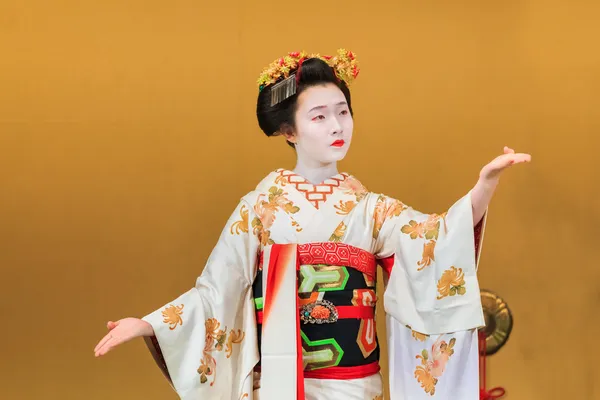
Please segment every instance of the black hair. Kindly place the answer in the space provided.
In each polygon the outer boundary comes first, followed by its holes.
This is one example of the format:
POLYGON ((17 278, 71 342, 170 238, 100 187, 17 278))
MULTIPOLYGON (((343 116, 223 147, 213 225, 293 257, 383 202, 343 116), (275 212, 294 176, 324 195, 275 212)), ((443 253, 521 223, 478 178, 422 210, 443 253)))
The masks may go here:
POLYGON ((258 123, 262 131, 268 136, 273 136, 284 127, 288 126, 295 130, 295 116, 297 109, 297 103, 298 97, 305 89, 315 86, 326 84, 334 84, 341 90, 345 97, 351 115, 353 115, 350 91, 348 87, 344 81, 338 79, 333 69, 324 61, 318 58, 311 58, 304 61, 300 68, 300 77, 297 85, 296 94, 271 107, 271 89, 273 85, 267 86, 259 93, 257 103, 257 115, 258 123))

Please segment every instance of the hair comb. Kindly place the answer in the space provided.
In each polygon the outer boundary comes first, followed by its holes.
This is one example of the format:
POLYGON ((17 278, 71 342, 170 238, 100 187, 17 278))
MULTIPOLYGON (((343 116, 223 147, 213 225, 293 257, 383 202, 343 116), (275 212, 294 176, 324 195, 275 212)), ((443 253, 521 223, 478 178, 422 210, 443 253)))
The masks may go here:
POLYGON ((318 58, 328 63, 333 69, 337 77, 349 86, 359 74, 359 70, 355 54, 344 49, 339 49, 336 56, 321 56, 317 54, 313 54, 309 55, 305 52, 293 52, 272 62, 269 66, 265 68, 258 79, 259 91, 262 91, 266 87, 272 85, 271 90, 271 107, 296 94, 297 88, 296 71, 303 61, 312 58, 318 58))

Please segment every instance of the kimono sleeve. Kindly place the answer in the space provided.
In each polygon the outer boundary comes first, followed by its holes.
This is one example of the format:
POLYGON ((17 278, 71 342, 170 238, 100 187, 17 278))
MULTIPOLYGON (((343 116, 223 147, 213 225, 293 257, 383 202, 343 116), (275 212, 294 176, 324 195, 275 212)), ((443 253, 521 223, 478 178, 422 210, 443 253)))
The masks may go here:
POLYGON ((391 259, 386 270, 389 274, 384 297, 386 312, 402 323, 423 334, 434 334, 460 331, 479 327, 484 325, 477 274, 477 265, 483 228, 488 212, 476 228, 473 223, 471 196, 470 191, 442 214, 428 214, 417 211, 395 200, 380 196, 375 209, 375 226, 380 225, 376 242, 376 256, 391 259), (475 231, 480 232, 476 241, 475 231))
POLYGON ((251 284, 254 277, 259 243, 248 222, 254 217, 252 208, 243 199, 230 217, 193 288, 143 318, 153 326, 155 336, 145 340, 155 360, 180 398, 234 398, 242 390, 241 386, 258 360, 255 319, 252 298, 251 284))
POLYGON ((398 201, 380 197, 375 208, 375 231, 379 232, 376 242, 376 255, 385 260, 384 266, 388 276, 384 296, 389 366, 389 391, 391 400, 422 400, 434 398, 442 399, 479 400, 479 390, 477 327, 485 326, 476 272, 483 229, 487 213, 477 227, 473 226, 472 206, 470 192, 445 212, 441 214, 424 214, 404 205, 398 201))

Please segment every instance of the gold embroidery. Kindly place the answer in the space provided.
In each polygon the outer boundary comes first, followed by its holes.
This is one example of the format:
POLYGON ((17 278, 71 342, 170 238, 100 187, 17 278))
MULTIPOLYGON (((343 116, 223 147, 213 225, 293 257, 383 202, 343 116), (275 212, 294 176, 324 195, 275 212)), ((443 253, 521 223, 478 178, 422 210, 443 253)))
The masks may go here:
POLYGON ((351 200, 347 201, 340 200, 340 201, 339 205, 335 205, 334 208, 339 211, 337 211, 336 214, 341 215, 348 215, 356 205, 356 203, 355 202, 351 200))
POLYGON ((430 240, 437 240, 439 235, 440 220, 445 219, 446 213, 440 215, 434 214, 430 214, 427 219, 427 220, 421 223, 418 223, 414 220, 409 221, 409 225, 405 225, 400 229, 404 233, 410 235, 411 239, 423 238, 430 240))
POLYGON ((274 241, 270 237, 270 230, 265 230, 262 222, 259 217, 255 217, 252 222, 253 232, 258 237, 260 242, 263 247, 270 244, 274 244, 274 241))
POLYGON ((174 330, 178 324, 180 325, 184 324, 181 317, 184 306, 182 303, 180 306, 175 306, 171 305, 161 312, 163 317, 164 317, 163 322, 169 324, 169 329, 174 330))
POLYGON ((295 227, 297 232, 301 232, 302 230, 302 229, 297 221, 292 218, 292 227, 295 227))
POLYGON ((419 223, 413 220, 409 221, 407 225, 402 226, 401 232, 410 236, 411 239, 423 238, 429 240, 424 244, 422 258, 417 264, 419 268, 416 270, 420 271, 431 264, 435 259, 435 250, 436 242, 439 236, 439 231, 441 223, 441 220, 444 220, 444 226, 447 231, 447 227, 445 221, 446 212, 440 215, 436 214, 430 214, 426 221, 419 223))
POLYGON ((245 332, 243 332, 239 328, 236 333, 236 331, 232 329, 229 334, 228 341, 227 339, 226 357, 230 359, 233 349, 233 344, 240 344, 243 340, 245 336, 245 332))
POLYGON ((332 235, 330 236, 329 241, 334 242, 341 242, 346 231, 347 226, 345 225, 343 221, 342 220, 332 235))
POLYGON ((436 242, 434 239, 424 244, 422 256, 421 260, 417 262, 418 267, 417 271, 420 271, 431 264, 432 261, 435 261, 434 253, 436 242))
POLYGON ((376 282, 375 283, 375 279, 371 276, 369 274, 363 273, 363 276, 365 280, 365 284, 369 287, 374 287, 376 282))
POLYGON ((440 215, 434 214, 429 215, 427 220, 424 223, 425 239, 433 239, 437 240, 439 235, 440 221, 444 219, 444 226, 446 226, 445 221, 445 217, 447 213, 446 212, 440 215))
POLYGON ((361 185, 363 184, 354 177, 349 177, 341 183, 340 187, 344 192, 346 194, 352 195, 356 196, 356 201, 359 202, 369 193, 365 186, 361 185))
POLYGON ((383 195, 379 195, 374 211, 374 215, 373 238, 377 239, 380 233, 380 231, 386 221, 393 217, 398 217, 407 207, 403 203, 396 199, 389 201, 390 199, 383 195))
MULTIPOLYGON (((353 289, 353 297, 351 303, 355 306, 360 306, 375 307, 377 300, 377 296, 375 290, 369 289, 353 289)), ((367 274, 362 274, 365 275, 367 274)))
POLYGON ((221 324, 215 318, 211 318, 205 321, 206 337, 205 342, 205 346, 203 350, 203 357, 201 360, 201 364, 197 371, 200 375, 200 383, 207 383, 208 377, 212 375, 213 379, 209 386, 213 386, 216 378, 216 361, 212 354, 215 351, 221 352, 225 344, 226 348, 226 357, 230 359, 233 348, 233 344, 238 344, 242 342, 246 334, 238 329, 237 332, 232 329, 228 337, 227 332, 227 328, 223 329, 219 329, 221 324))
POLYGON ((421 342, 424 342, 429 336, 430 335, 423 334, 418 332, 411 329, 411 333, 413 338, 421 342))
POLYGON ((275 183, 280 185, 283 187, 288 183, 288 179, 287 177, 283 175, 280 175, 275 178, 275 183))
POLYGON ((254 210, 257 216, 252 220, 253 233, 258 236, 262 246, 275 243, 270 237, 270 229, 276 218, 276 212, 281 209, 288 214, 294 214, 300 211, 299 207, 294 205, 292 201, 288 200, 286 196, 289 194, 278 187, 274 186, 269 189, 267 200, 264 200, 265 194, 259 195, 254 210))
POLYGON ((465 282, 464 277, 464 273, 461 268, 457 268, 453 266, 448 270, 444 271, 441 278, 438 282, 437 287, 439 294, 437 297, 438 300, 448 296, 463 295, 466 293, 465 282))
POLYGON ((248 216, 249 212, 245 205, 243 205, 240 210, 240 212, 241 220, 233 223, 230 229, 231 234, 234 234, 234 230, 235 230, 235 234, 239 234, 238 235, 242 232, 244 233, 248 233, 248 216))
POLYGON ((414 374, 415 377, 420 384, 424 391, 432 396, 435 394, 435 386, 440 378, 444 372, 447 363, 454 352, 455 338, 453 338, 447 343, 440 338, 431 347, 431 356, 425 348, 416 358, 421 360, 421 364, 416 367, 414 374))

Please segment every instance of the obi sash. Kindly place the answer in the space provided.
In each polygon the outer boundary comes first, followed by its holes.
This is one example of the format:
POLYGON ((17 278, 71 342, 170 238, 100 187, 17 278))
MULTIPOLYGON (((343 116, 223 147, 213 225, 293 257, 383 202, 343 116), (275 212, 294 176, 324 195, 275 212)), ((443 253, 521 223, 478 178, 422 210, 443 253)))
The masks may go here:
MULTIPOLYGON (((262 286, 263 294, 261 320, 262 325, 261 344, 261 400, 291 399, 304 400, 304 367, 301 331, 301 319, 311 318, 308 314, 304 315, 303 303, 298 294, 298 271, 302 265, 347 265, 376 279, 376 264, 374 256, 368 252, 348 245, 330 242, 298 245, 299 244, 277 244, 266 247, 261 255, 260 264, 262 271, 262 286)), ((372 326, 373 336, 375 322, 371 313, 369 322, 372 326)), ((337 310, 331 310, 336 313, 335 317, 344 318, 337 310)), ((376 363, 376 369, 370 373, 376 373, 380 366, 376 363)), ((340 313, 349 312, 341 307, 340 313)), ((362 318, 359 314, 355 318, 362 318)))

